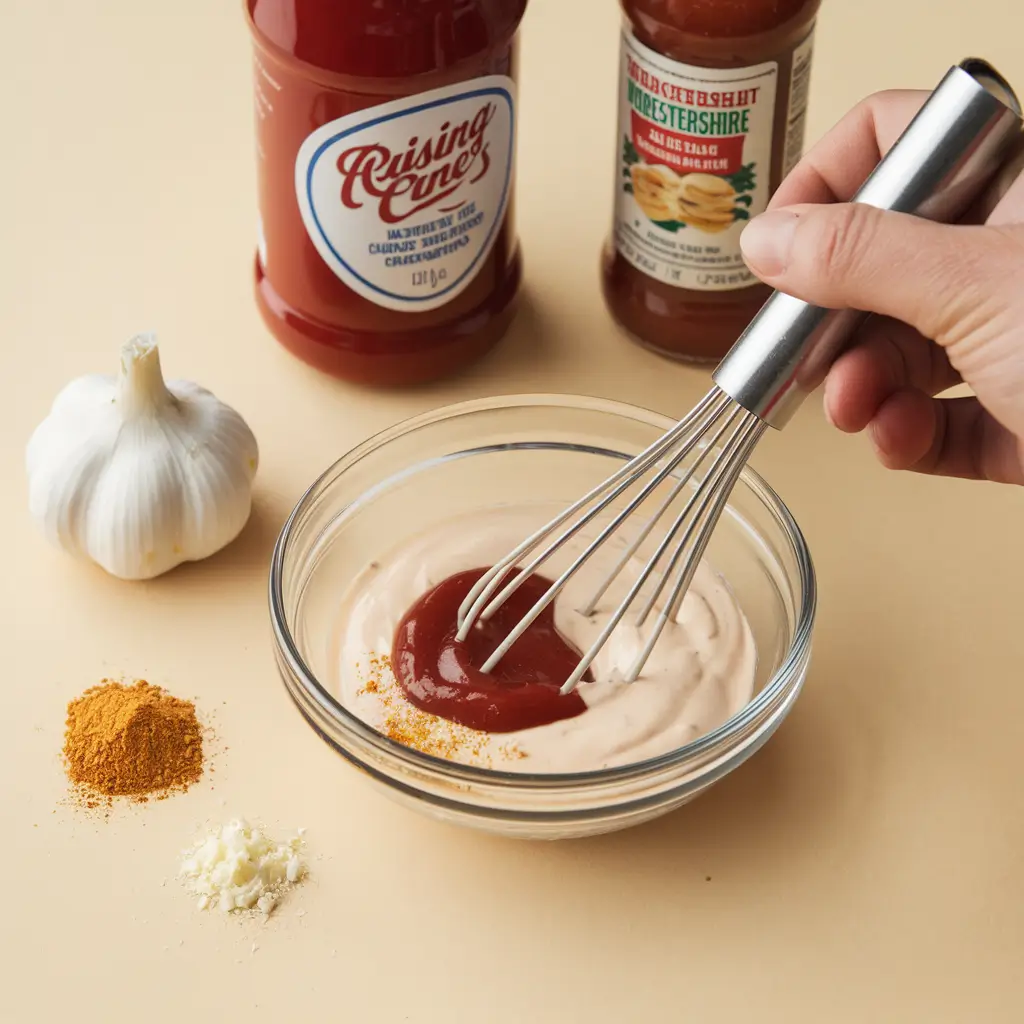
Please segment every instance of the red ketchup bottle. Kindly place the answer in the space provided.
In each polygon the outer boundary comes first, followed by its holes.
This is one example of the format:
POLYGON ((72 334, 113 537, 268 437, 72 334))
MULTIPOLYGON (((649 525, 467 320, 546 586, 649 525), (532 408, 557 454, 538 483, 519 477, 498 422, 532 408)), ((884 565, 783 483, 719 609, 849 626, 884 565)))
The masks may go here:
POLYGON ((298 357, 334 375, 360 383, 383 386, 414 384, 454 373, 496 344, 511 320, 522 269, 512 210, 516 117, 516 34, 527 0, 245 0, 255 47, 255 97, 259 216, 255 275, 258 306, 273 335, 298 357))

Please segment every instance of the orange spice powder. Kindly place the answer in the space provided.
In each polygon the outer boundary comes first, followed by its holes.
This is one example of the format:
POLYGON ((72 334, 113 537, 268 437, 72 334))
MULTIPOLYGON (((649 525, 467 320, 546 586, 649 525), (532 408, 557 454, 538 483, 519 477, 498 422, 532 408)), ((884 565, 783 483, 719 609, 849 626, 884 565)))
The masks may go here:
POLYGON ((127 686, 119 682, 105 681, 68 704, 64 753, 66 771, 86 806, 97 806, 97 797, 126 796, 139 802, 186 789, 202 777, 204 762, 202 733, 193 703, 175 697, 143 680, 127 686))
MULTIPOLYGON (((488 748, 491 734, 468 728, 420 709, 408 700, 395 679, 389 655, 371 654, 368 658, 369 672, 359 693, 376 695, 382 707, 383 717, 377 728, 382 734, 406 747, 440 758, 481 767, 494 767, 488 748)), ((513 742, 498 748, 503 760, 523 759, 528 755, 513 742)))

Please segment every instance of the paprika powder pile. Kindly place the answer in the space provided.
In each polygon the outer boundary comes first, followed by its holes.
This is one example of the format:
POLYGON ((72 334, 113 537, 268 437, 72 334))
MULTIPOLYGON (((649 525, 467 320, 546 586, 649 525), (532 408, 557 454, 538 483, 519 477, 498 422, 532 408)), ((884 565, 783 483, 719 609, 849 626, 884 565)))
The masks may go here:
POLYGON ((153 795, 160 797, 186 789, 201 778, 204 762, 202 733, 193 703, 175 697, 143 680, 129 685, 106 680, 68 704, 64 751, 67 775, 87 798, 125 796, 141 802, 153 795))

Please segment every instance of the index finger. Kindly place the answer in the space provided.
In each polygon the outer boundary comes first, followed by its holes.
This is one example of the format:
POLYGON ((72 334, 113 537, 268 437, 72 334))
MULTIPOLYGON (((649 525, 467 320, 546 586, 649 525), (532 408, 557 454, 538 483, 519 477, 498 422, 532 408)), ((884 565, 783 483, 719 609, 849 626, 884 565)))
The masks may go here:
POLYGON ((820 204, 849 201, 863 183, 885 153, 889 150, 924 103, 930 93, 920 90, 895 90, 876 93, 866 98, 848 113, 813 146, 782 183, 769 204, 768 209, 807 203, 820 204))

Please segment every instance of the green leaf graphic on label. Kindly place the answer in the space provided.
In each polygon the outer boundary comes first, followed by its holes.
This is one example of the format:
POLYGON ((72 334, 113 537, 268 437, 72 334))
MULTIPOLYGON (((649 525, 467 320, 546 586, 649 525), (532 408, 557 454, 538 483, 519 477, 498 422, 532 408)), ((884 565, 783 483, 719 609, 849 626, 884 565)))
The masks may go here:
POLYGON ((651 221, 654 225, 664 230, 674 233, 686 227, 685 223, 674 220, 665 220, 661 221, 651 221))
POLYGON ((755 163, 752 162, 743 166, 737 171, 730 175, 725 176, 725 180, 732 186, 737 193, 743 193, 752 191, 756 184, 755 163))
POLYGON ((733 219, 737 221, 750 219, 749 209, 752 205, 753 198, 750 194, 756 186, 755 162, 741 166, 739 170, 730 175, 724 176, 724 180, 730 184, 737 194, 734 199, 733 219))
POLYGON ((634 194, 634 189, 632 183, 632 177, 630 169, 632 166, 641 162, 639 155, 628 136, 623 136, 623 159, 624 165, 622 169, 622 173, 625 180, 623 187, 624 192, 630 194, 634 194))

